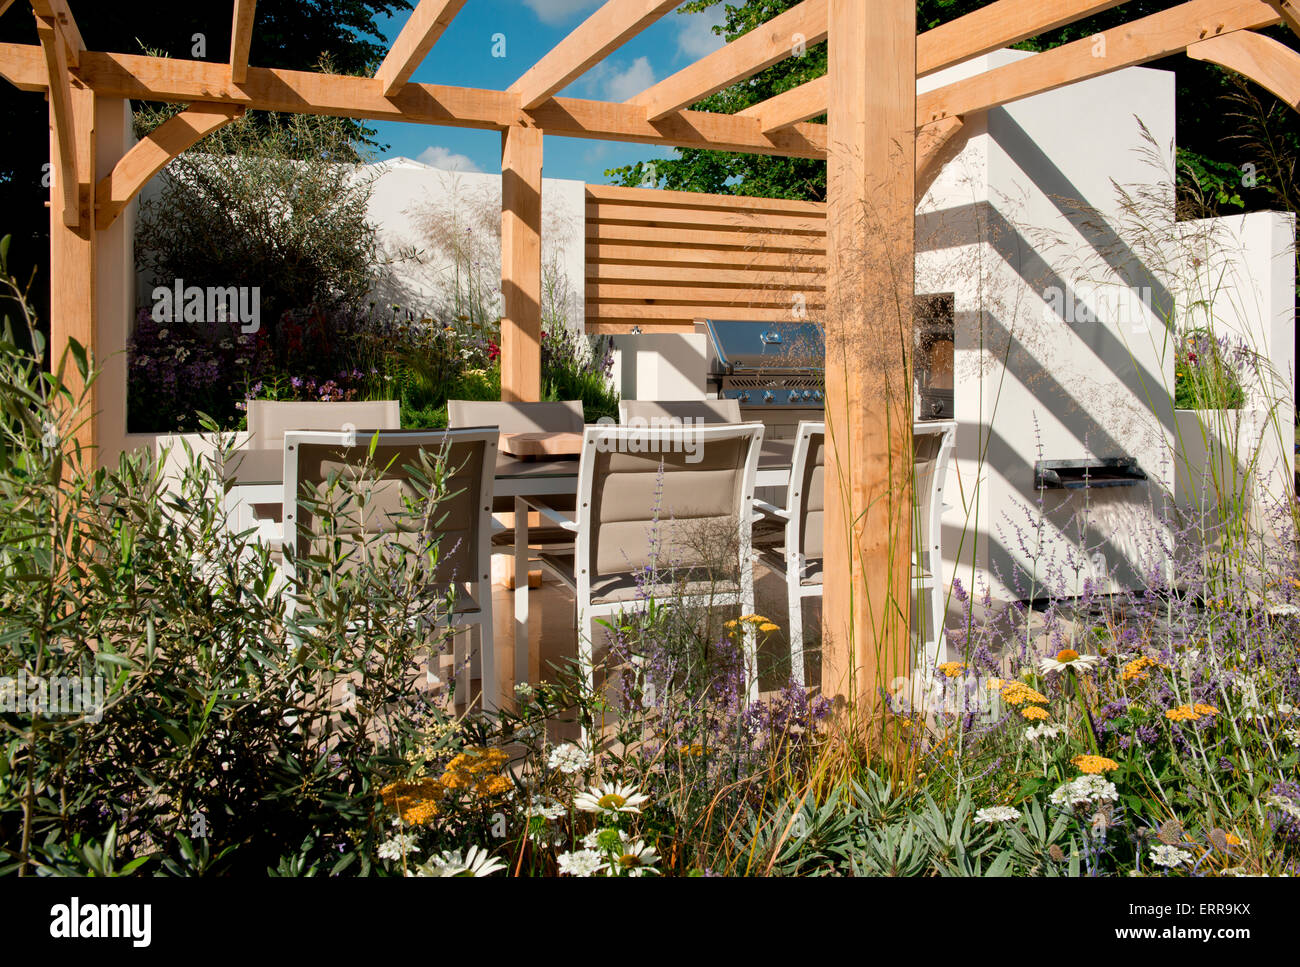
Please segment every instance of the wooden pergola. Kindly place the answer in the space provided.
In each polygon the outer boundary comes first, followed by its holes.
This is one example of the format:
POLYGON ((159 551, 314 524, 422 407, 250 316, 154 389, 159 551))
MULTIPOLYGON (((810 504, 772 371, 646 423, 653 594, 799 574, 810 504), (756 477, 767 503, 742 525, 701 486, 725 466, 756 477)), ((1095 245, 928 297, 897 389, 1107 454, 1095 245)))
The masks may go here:
MULTIPOLYGON (((621 104, 561 97, 556 93, 679 4, 682 0, 609 0, 504 91, 413 83, 411 77, 467 0, 420 0, 373 78, 253 67, 247 62, 256 20, 256 0, 233 0, 231 55, 228 64, 89 51, 64 0, 31 0, 40 45, 0 45, 0 74, 20 89, 48 94, 51 136, 51 358, 74 339, 93 352, 97 344, 97 242, 151 178, 178 154, 249 109, 498 130, 502 139, 502 396, 513 401, 539 398, 543 134, 828 160, 826 319, 827 494, 823 686, 826 692, 874 702, 881 686, 908 672, 911 521, 911 342, 915 204, 960 139, 965 117, 1035 94, 1180 52, 1230 68, 1300 108, 1300 54, 1255 31, 1284 21, 1300 34, 1300 19, 1290 0, 1194 0, 1082 39, 917 95, 917 79, 1119 5, 1120 0, 1000 0, 918 36, 914 0, 807 0, 621 104), (731 116, 693 110, 690 105, 820 41, 829 42, 829 74, 731 116), (98 117, 127 98, 188 105, 136 144, 106 158, 94 135, 98 117)), ((93 416, 80 433, 83 445, 97 444, 97 422, 93 416)), ((1 15, 15 0, 0 0, 1 15)))

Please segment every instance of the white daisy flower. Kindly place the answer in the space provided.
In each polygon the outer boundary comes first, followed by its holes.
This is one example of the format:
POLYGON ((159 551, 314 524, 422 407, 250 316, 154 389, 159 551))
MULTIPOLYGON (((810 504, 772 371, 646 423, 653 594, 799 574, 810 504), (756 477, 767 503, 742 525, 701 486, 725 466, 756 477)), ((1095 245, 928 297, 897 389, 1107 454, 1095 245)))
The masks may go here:
POLYGON ((503 861, 491 855, 487 850, 477 846, 471 846, 464 855, 459 851, 445 851, 431 858, 418 869, 417 876, 454 877, 487 877, 500 870, 508 868, 503 861))
POLYGON ((974 814, 974 823, 1010 823, 1019 820, 1021 816, 1021 812, 1013 807, 999 806, 982 808, 974 814))
POLYGON ((579 746, 569 743, 556 746, 551 752, 548 761, 549 767, 565 774, 573 774, 583 771, 591 764, 591 756, 579 746))
POLYGON ((646 846, 643 840, 639 839, 632 843, 625 843, 621 854, 615 859, 614 863, 618 871, 632 877, 638 877, 648 874, 653 875, 659 873, 655 866, 660 858, 654 848, 646 846))
POLYGON ((604 865, 604 860, 600 853, 589 849, 584 849, 571 852, 563 853, 558 858, 559 869, 562 874, 580 877, 589 877, 601 871, 604 865))
POLYGON ((1054 658, 1044 658, 1040 660, 1039 665, 1041 672, 1045 674, 1061 671, 1070 670, 1079 673, 1090 670, 1100 663, 1100 657, 1093 655, 1082 655, 1073 649, 1061 649, 1054 658))
POLYGON ((642 805, 648 801, 648 796, 641 794, 635 786, 607 783, 597 787, 593 786, 590 791, 578 794, 575 798, 574 804, 580 811, 596 813, 639 813, 642 805))
POLYGON ((1191 853, 1171 845, 1160 845, 1153 849, 1150 856, 1151 862, 1155 865, 1167 868, 1174 868, 1191 862, 1194 857, 1191 853))

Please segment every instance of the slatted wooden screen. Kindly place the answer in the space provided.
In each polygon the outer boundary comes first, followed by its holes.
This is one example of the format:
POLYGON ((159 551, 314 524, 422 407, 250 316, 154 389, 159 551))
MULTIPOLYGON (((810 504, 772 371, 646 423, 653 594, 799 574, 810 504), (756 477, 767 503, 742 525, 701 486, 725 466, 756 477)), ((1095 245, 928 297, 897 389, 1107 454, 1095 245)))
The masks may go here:
POLYGON ((589 332, 625 332, 638 325, 643 331, 691 331, 696 318, 773 320, 821 319, 824 307, 826 258, 825 205, 819 203, 589 185, 586 194, 586 325, 589 332))

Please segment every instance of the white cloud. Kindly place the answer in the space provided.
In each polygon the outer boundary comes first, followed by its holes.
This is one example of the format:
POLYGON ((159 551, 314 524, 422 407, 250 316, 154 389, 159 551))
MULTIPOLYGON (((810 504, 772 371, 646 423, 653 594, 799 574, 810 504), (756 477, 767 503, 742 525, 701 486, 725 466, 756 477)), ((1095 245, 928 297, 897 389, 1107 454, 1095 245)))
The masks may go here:
POLYGON ((481 170, 477 164, 466 155, 455 153, 444 147, 438 146, 430 146, 420 153, 417 160, 424 164, 444 170, 457 171, 477 172, 481 170))
POLYGON ((616 102, 626 101, 655 83, 654 71, 647 57, 641 56, 624 68, 620 62, 602 61, 586 74, 583 85, 600 99, 616 102))
POLYGON ((713 32, 712 27, 723 23, 723 10, 719 8, 710 8, 705 11, 681 17, 677 37, 678 51, 684 58, 693 62, 723 46, 724 39, 713 32))
POLYGON ((525 4, 534 11, 542 22, 553 25, 561 23, 571 17, 575 13, 596 7, 603 0, 524 0, 525 4))

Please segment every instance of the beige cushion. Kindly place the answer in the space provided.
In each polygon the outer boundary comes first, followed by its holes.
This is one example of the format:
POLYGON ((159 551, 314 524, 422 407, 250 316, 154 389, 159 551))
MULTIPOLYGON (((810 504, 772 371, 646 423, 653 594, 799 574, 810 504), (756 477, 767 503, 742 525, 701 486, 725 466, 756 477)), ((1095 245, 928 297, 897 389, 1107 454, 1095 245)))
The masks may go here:
POLYGON ((248 446, 255 449, 282 449, 285 430, 343 431, 349 426, 357 430, 358 439, 368 435, 363 432, 400 428, 400 404, 397 400, 322 403, 318 402, 253 400, 248 403, 247 419, 250 436, 248 446))

